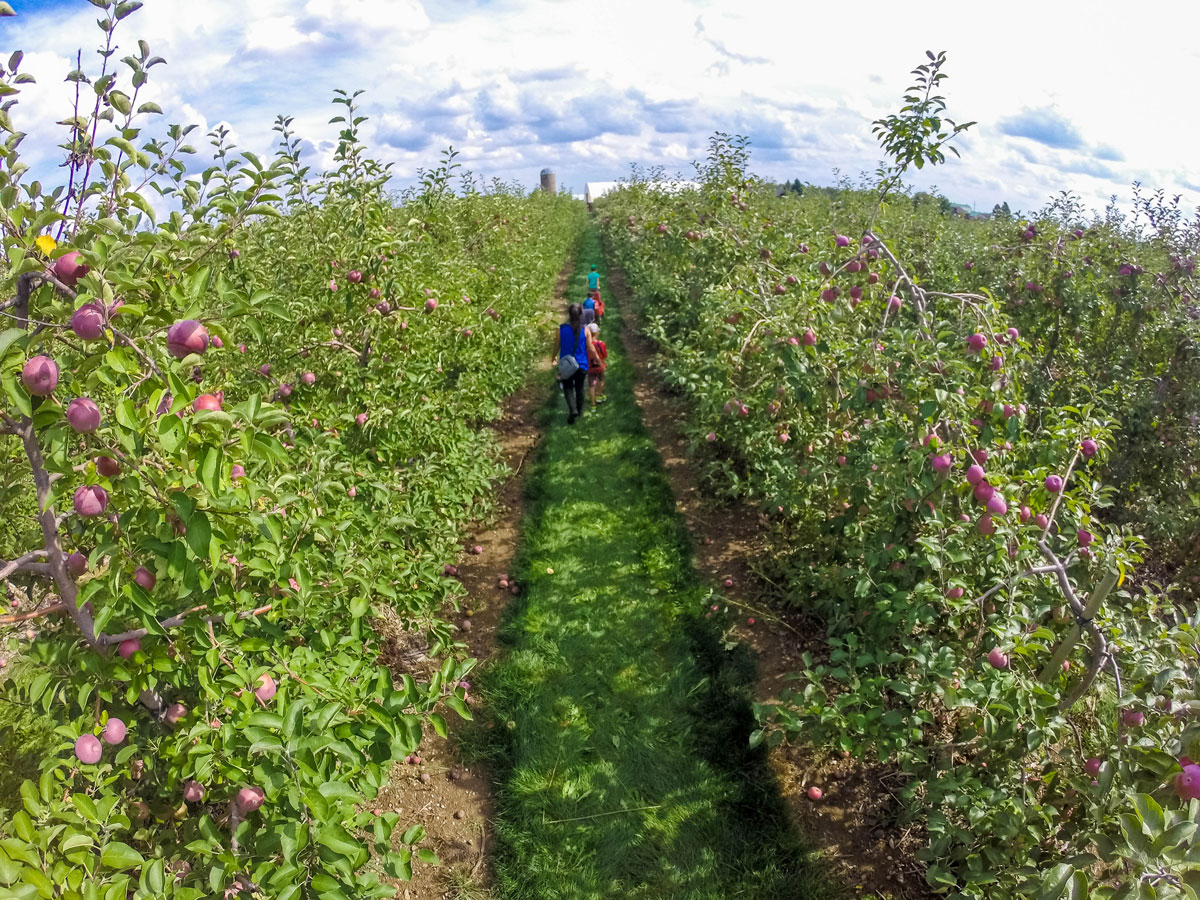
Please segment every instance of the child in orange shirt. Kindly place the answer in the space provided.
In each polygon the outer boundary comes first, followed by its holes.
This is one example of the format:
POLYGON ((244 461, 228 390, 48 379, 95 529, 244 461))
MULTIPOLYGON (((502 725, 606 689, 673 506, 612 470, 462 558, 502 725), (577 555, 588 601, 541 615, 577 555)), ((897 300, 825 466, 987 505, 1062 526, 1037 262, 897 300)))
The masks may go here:
POLYGON ((588 345, 589 359, 588 378, 591 400, 591 404, 593 408, 599 403, 605 402, 606 398, 604 394, 605 373, 607 362, 607 347, 599 338, 599 326, 594 322, 585 326, 592 337, 588 345))

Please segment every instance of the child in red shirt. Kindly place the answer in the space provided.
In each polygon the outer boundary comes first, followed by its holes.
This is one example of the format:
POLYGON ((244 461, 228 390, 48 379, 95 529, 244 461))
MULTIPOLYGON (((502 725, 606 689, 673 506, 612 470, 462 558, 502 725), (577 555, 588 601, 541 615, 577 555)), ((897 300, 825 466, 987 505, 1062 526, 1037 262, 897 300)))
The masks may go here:
POLYGON ((598 322, 603 317, 605 308, 601 297, 600 292, 597 288, 590 293, 594 302, 595 317, 598 322))
POLYGON ((604 389, 604 379, 607 362, 607 349, 605 344, 599 340, 599 326, 593 322, 586 326, 592 340, 588 343, 589 359, 589 365, 587 375, 591 398, 591 404, 593 408, 599 403, 605 402, 604 389))

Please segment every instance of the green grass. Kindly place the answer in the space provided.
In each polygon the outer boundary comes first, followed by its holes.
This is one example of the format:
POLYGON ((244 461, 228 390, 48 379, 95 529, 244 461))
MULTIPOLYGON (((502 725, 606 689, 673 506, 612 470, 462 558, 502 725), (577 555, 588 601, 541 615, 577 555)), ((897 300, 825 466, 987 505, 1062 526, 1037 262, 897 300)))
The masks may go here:
MULTIPOLYGON (((497 784, 496 895, 504 900, 609 898, 693 900, 744 898, 827 898, 834 894, 816 862, 790 829, 763 755, 747 748, 752 721, 747 695, 754 665, 745 650, 726 651, 718 626, 704 616, 709 596, 692 567, 689 544, 658 455, 633 397, 630 366, 623 356, 617 312, 606 290, 607 314, 601 330, 610 352, 607 402, 569 428, 562 393, 553 389, 544 414, 545 436, 527 482, 528 505, 516 572, 524 589, 500 626, 505 652, 483 680, 496 720, 485 741, 497 784)), ((584 241, 568 296, 582 298, 589 263, 602 261, 594 231, 584 241)))

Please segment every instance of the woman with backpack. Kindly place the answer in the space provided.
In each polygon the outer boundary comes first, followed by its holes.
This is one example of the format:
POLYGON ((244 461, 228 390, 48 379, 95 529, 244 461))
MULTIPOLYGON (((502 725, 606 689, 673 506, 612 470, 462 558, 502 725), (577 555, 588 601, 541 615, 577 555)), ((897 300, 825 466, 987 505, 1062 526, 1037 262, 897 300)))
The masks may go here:
POLYGON ((584 402, 584 389, 588 367, 588 361, 592 351, 592 337, 583 324, 583 310, 579 303, 571 303, 568 308, 568 322, 561 324, 558 329, 556 351, 552 363, 557 359, 557 370, 556 377, 563 389, 568 409, 568 423, 573 425, 582 413, 584 402))

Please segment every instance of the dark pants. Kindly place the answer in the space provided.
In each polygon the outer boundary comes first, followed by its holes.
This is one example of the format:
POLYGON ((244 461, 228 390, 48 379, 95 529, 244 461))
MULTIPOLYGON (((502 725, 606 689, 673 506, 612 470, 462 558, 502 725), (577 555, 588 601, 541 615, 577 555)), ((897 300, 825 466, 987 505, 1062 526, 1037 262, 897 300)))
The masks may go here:
POLYGON ((584 403, 586 372, 580 368, 570 378, 560 381, 565 396, 569 414, 569 419, 573 422, 582 412, 584 403))

